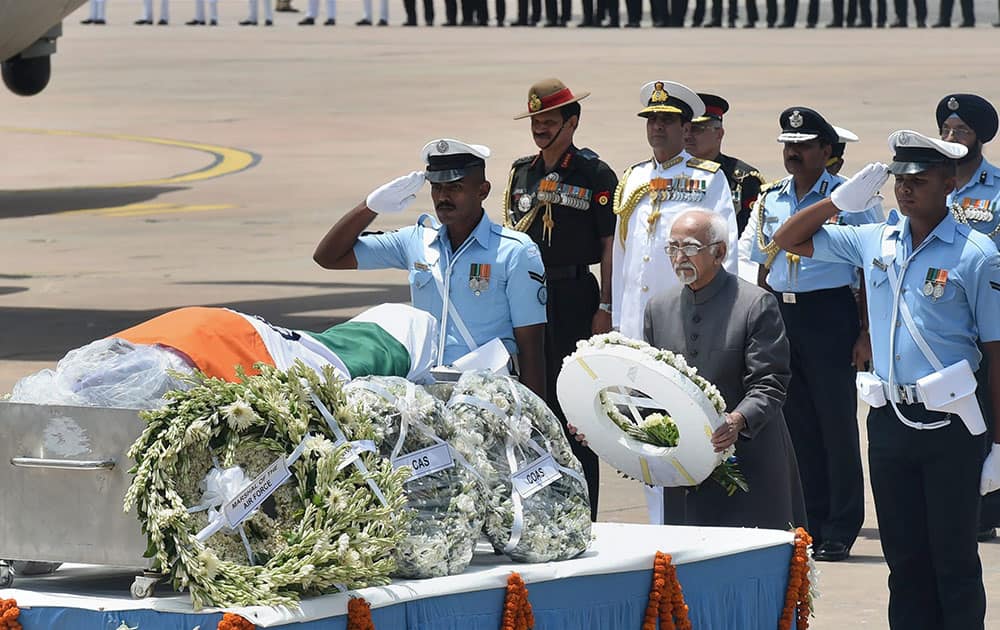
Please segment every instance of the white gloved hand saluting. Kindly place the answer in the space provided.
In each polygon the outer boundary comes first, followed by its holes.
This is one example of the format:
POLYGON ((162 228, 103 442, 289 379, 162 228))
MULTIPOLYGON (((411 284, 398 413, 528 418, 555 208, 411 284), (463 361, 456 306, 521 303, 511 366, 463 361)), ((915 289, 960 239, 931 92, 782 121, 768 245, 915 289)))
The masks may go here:
POLYGON ((371 210, 379 214, 403 212, 416 198, 416 194, 425 183, 424 171, 414 171, 407 175, 395 179, 379 187, 369 194, 366 199, 366 206, 371 210))
POLYGON ((866 166, 832 192, 830 198, 834 205, 840 210, 847 212, 862 212, 881 202, 880 190, 889 177, 888 167, 884 164, 876 162, 866 166))
POLYGON ((983 496, 1000 488, 1000 444, 993 443, 991 450, 984 463, 981 476, 980 488, 980 492, 983 496))

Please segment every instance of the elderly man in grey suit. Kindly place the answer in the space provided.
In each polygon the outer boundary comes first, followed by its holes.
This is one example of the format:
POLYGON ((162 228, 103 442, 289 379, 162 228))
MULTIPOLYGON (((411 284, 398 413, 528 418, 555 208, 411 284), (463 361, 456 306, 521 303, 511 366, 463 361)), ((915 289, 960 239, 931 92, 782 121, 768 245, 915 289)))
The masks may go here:
POLYGON ((726 220, 713 213, 692 210, 679 216, 673 224, 666 249, 675 273, 683 284, 651 298, 644 313, 644 338, 652 345, 678 353, 704 377, 716 385, 727 402, 726 422, 711 436, 716 451, 720 453, 735 443, 735 455, 751 490, 729 496, 720 485, 708 481, 697 488, 668 491, 664 500, 668 523, 711 526, 734 526, 785 529, 806 524, 804 501, 793 447, 781 412, 790 376, 790 350, 777 302, 772 294, 723 270, 728 239, 726 220))

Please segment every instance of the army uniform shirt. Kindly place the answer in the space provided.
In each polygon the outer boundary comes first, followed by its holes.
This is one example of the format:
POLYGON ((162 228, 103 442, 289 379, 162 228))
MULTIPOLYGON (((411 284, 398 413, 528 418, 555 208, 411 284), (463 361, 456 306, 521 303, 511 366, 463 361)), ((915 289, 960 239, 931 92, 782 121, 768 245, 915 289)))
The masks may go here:
POLYGON ((742 234, 748 222, 751 210, 759 195, 762 186, 767 182, 756 168, 734 157, 721 154, 714 159, 720 165, 728 180, 732 194, 734 207, 737 213, 737 225, 739 234, 742 234))

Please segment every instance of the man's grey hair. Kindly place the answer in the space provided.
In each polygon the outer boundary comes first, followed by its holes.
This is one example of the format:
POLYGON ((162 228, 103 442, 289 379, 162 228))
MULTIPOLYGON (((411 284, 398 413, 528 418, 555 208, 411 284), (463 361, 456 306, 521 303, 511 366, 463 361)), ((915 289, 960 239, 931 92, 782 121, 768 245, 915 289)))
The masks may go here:
MULTIPOLYGON (((729 237, 729 228, 727 220, 720 214, 712 211, 699 209, 685 211, 674 220, 679 221, 686 217, 690 217, 700 221, 708 221, 708 243, 720 243, 728 245, 729 237)), ((718 252, 718 245, 712 247, 712 253, 718 252)))

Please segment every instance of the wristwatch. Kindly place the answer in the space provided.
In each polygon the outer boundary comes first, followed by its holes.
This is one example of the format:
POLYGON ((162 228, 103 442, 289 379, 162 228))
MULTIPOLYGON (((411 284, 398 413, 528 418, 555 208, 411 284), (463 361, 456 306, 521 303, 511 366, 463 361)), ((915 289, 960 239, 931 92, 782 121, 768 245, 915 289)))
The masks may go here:
POLYGON ((610 303, 600 303, 599 306, 599 310, 603 311, 610 314, 612 313, 612 304, 610 303))

